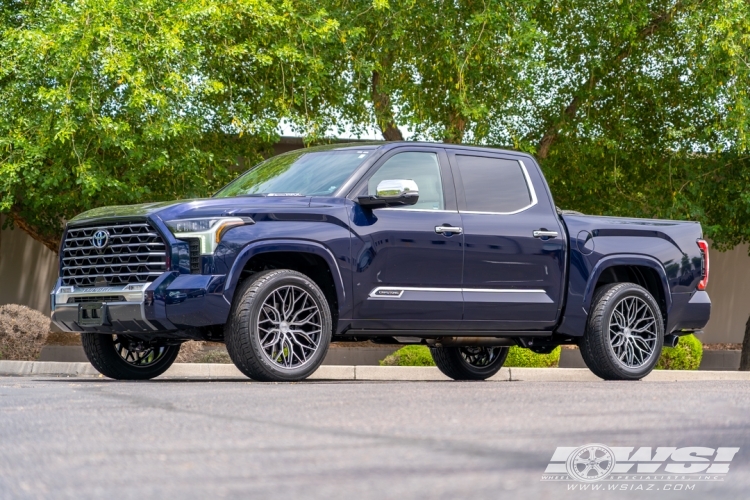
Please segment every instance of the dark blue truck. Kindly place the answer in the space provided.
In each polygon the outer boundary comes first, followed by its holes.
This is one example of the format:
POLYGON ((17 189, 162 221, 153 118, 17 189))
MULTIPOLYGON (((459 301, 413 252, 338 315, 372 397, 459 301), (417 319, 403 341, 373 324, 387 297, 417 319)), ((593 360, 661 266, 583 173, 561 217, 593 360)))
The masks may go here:
POLYGON ((557 209, 538 164, 528 154, 487 148, 403 142, 315 147, 279 155, 256 166, 209 198, 101 208, 83 213, 68 222, 60 247, 60 276, 51 295, 53 321, 65 331, 80 332, 88 359, 103 375, 118 379, 148 379, 162 374, 174 361, 183 342, 194 339, 225 342, 232 361, 247 376, 258 381, 296 381, 311 375, 323 361, 331 341, 419 342, 428 345, 439 369, 453 379, 485 379, 499 371, 512 344, 544 354, 562 344, 577 344, 589 369, 603 379, 641 379, 655 367, 663 345, 675 345, 680 336, 703 328, 709 319, 708 250, 699 223, 589 216, 557 209))

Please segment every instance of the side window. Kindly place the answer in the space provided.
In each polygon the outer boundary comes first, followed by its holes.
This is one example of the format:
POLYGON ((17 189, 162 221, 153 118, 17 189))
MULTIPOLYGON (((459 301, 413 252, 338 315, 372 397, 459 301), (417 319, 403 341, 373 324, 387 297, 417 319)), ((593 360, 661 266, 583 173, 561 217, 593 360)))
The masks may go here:
POLYGON ((375 195, 377 186, 382 180, 408 179, 416 182, 419 192, 418 202, 412 206, 402 207, 405 209, 444 210, 444 201, 438 157, 436 153, 426 152, 405 152, 394 155, 383 164, 368 181, 367 195, 375 195))
POLYGON ((465 195, 467 211, 508 213, 520 210, 530 205, 532 198, 520 163, 517 161, 494 158, 464 155, 455 155, 457 165, 463 185, 465 195))

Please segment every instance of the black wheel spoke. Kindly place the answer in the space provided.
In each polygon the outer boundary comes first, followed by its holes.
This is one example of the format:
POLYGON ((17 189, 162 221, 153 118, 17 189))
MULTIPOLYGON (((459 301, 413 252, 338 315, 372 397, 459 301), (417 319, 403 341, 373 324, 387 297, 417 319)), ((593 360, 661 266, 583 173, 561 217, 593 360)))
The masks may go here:
POLYGON ((161 345, 153 345, 147 342, 125 336, 114 335, 114 349, 123 361, 134 367, 146 367, 151 366, 160 360, 166 351, 166 347, 161 345))

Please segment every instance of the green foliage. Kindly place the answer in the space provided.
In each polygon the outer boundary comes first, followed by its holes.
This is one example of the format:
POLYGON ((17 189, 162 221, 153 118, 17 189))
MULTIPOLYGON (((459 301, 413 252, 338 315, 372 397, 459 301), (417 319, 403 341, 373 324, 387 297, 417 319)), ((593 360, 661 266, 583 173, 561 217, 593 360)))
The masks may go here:
POLYGON ((408 128, 413 138, 505 146, 537 154, 559 206, 597 214, 698 220, 719 249, 750 241, 750 100, 750 3, 740 0, 635 0, 627 2, 584 0, 455 1, 322 0, 317 2, 254 0, 8 0, 0 4, 0 211, 53 248, 65 219, 96 206, 207 196, 269 151, 283 121, 312 142, 346 128, 360 133, 378 126, 386 137, 397 138, 408 128))
POLYGON ((82 0, 74 2, 40 0, 31 2, 13 1, 0 10, 0 189, 0 211, 7 212, 51 246, 59 236, 63 220, 85 210, 99 206, 207 196, 236 175, 238 156, 252 164, 258 161, 276 137, 278 122, 283 118, 303 123, 308 115, 318 116, 320 89, 330 85, 329 64, 315 52, 327 42, 336 24, 307 3, 234 0, 82 0))
POLYGON ((561 347, 556 347, 550 354, 539 354, 535 353, 529 349, 516 346, 510 347, 508 356, 503 366, 508 367, 521 367, 540 368, 557 367, 559 362, 561 351, 561 347))
POLYGON ((428 347, 420 345, 409 345, 403 347, 379 362, 380 366, 435 366, 435 364, 428 347))
POLYGON ((680 337, 679 342, 675 348, 664 347, 659 360, 655 369, 680 370, 696 370, 699 368, 703 353, 703 347, 701 342, 693 334, 680 337))
MULTIPOLYGON (((549 354, 537 354, 528 349, 514 346, 510 348, 509 354, 504 366, 509 367, 556 367, 559 361, 561 348, 557 347, 549 354)), ((435 364, 433 360, 428 347, 419 345, 410 345, 402 348, 380 361, 380 366, 434 366, 435 364)))

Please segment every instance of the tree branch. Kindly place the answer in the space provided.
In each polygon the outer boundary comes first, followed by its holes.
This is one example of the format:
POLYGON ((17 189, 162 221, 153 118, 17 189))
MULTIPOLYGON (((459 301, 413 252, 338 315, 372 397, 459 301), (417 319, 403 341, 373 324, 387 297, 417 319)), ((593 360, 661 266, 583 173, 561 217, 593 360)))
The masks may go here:
POLYGON ((606 67, 606 69, 595 74, 576 92, 571 101, 562 114, 559 120, 547 129, 539 143, 537 154, 538 158, 545 159, 548 155, 550 149, 559 136, 560 130, 565 123, 575 119, 581 100, 581 96, 585 94, 587 88, 592 88, 608 73, 628 57, 634 44, 645 40, 656 33, 671 22, 675 16, 684 6, 683 1, 678 1, 672 9, 654 15, 648 25, 639 31, 635 39, 628 43, 612 60, 606 67))
POLYGON ((38 228, 27 222, 19 215, 15 209, 12 209, 8 215, 12 220, 14 225, 17 226, 35 240, 39 242, 56 254, 58 254, 60 242, 59 238, 51 238, 45 235, 38 228))

